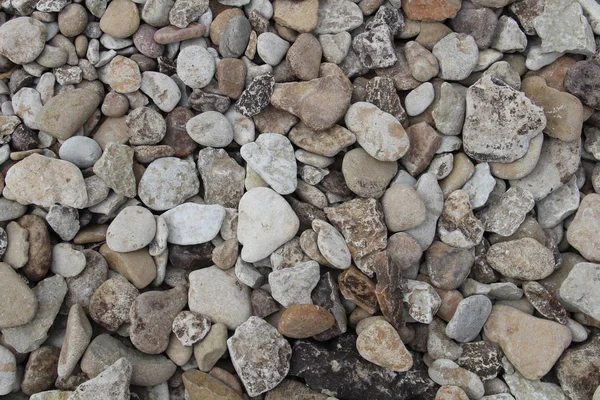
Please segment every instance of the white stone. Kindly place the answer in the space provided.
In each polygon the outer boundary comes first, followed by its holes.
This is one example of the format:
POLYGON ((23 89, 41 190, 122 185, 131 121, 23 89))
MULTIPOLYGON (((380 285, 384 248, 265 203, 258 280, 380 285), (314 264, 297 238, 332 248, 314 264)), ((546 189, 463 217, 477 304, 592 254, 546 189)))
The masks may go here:
POLYGON ((438 59, 440 70, 439 77, 446 80, 462 80, 467 78, 471 73, 475 67, 478 61, 479 52, 475 40, 469 35, 462 33, 450 33, 437 42, 432 49, 432 54, 438 59))
POLYGON ((168 242, 179 245, 188 245, 205 243, 211 241, 219 232, 223 221, 225 217, 225 208, 219 205, 207 205, 191 203, 184 203, 162 214, 161 217, 165 220, 168 230, 168 242))
POLYGON ((52 249, 52 257, 51 270, 54 274, 63 276, 64 278, 78 276, 86 266, 86 259, 83 253, 73 248, 73 246, 69 243, 57 243, 52 249))
POLYGON ((203 146, 220 148, 228 146, 234 138, 234 133, 232 125, 224 115, 216 111, 208 111, 192 117, 186 124, 186 131, 193 140, 203 146))
POLYGON ((509 16, 504 15, 500 17, 496 29, 495 38, 492 45, 493 48, 502 52, 510 53, 515 52, 520 52, 524 51, 527 45, 527 38, 520 28, 517 22, 509 16))
POLYGON ((595 319, 600 319, 600 310, 598 307, 600 300, 600 264, 584 262, 575 265, 561 285, 559 291, 560 297, 563 301, 595 319))
POLYGON ((34 89, 25 87, 21 89, 12 96, 12 104, 15 114, 20 117, 26 126, 32 129, 39 129, 41 128, 36 121, 37 116, 42 107, 40 93, 34 89))
POLYGON ((108 227, 106 237, 107 245, 111 250, 119 252, 129 252, 138 250, 148 245, 154 238, 156 231, 156 224, 154 216, 148 209, 138 206, 131 206, 123 209, 115 218, 108 227))
POLYGON ((471 205, 473 209, 483 207, 486 203, 490 194, 493 190, 496 184, 496 182, 490 172, 490 168, 489 164, 484 162, 476 165, 474 173, 468 181, 463 185, 462 190, 468 194, 471 205))
POLYGON ((319 281, 320 277, 320 269, 319 264, 315 261, 309 261, 297 264, 294 267, 277 270, 270 273, 268 279, 271 290, 271 294, 275 300, 287 308, 295 304, 313 304, 311 293, 319 281))
POLYGON ((206 49, 200 46, 191 45, 180 50, 177 60, 177 75, 185 84, 193 89, 199 89, 208 85, 215 74, 216 68, 214 59, 206 49))
POLYGON ((537 202, 537 218, 540 225, 543 229, 555 227, 557 225, 570 215, 577 211, 580 201, 580 193, 577 184, 577 180, 574 175, 569 181, 561 187, 551 193, 543 199, 537 202))
POLYGON ((16 382, 17 376, 17 366, 15 357, 11 351, 4 347, 0 345, 0 397, 11 393, 12 389, 16 382))
POLYGON ((434 99, 435 95, 433 85, 429 82, 425 82, 420 85, 409 93, 406 97, 405 102, 406 113, 410 116, 416 116, 422 113, 430 106, 434 99))
POLYGON ((181 92, 175 81, 167 75, 158 72, 150 71, 142 72, 142 79, 140 89, 144 94, 148 95, 161 110, 165 112, 171 112, 177 105, 181 98, 181 92))
POLYGON ((317 244, 321 254, 334 268, 343 269, 349 268, 351 264, 351 254, 344 238, 338 230, 330 224, 320 219, 313 219, 312 224, 313 229, 317 234, 317 244))
POLYGON ((289 42, 288 42, 272 32, 265 32, 258 35, 257 46, 257 52, 261 59, 266 63, 272 66, 277 66, 285 56, 290 46, 289 42))
POLYGON ((345 31, 335 34, 329 34, 319 35, 319 39, 322 49, 324 58, 329 62, 339 64, 343 61, 349 51, 352 40, 351 34, 345 31))

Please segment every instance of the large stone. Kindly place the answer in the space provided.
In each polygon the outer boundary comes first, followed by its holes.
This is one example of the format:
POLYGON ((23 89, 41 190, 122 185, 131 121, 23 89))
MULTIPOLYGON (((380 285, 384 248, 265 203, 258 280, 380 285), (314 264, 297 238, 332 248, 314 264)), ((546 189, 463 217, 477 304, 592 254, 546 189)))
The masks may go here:
POLYGON ((48 100, 37 115, 36 121, 41 130, 61 140, 65 140, 70 137, 82 127, 100 104, 102 99, 93 91, 84 89, 77 89, 69 91, 64 91, 48 100), (65 112, 65 110, 70 110, 70 112, 65 112))
POLYGON ((225 208, 219 205, 209 205, 190 203, 184 203, 169 210, 161 215, 166 223, 168 230, 167 242, 179 245, 189 245, 205 243, 210 241, 217 236, 221 228, 226 212, 225 208))
POLYGON ((596 305, 598 301, 598 281, 600 274, 600 265, 586 262, 582 262, 575 265, 561 285, 559 290, 560 298, 569 305, 590 316, 595 319, 600 319, 600 313, 596 305))
POLYGON ((129 384, 132 377, 132 373, 133 369, 132 364, 127 358, 124 357, 119 359, 109 366, 95 377, 81 384, 77 388, 69 397, 70 400, 101 400, 105 399, 124 400, 128 400, 130 396, 129 384))
POLYGON ((521 239, 498 243, 491 246, 486 255, 486 259, 490 266, 501 273, 506 277, 525 280, 536 280, 545 278, 551 274, 554 270, 555 259, 551 251, 534 239, 527 237, 521 239))
POLYGON ((581 202, 574 218, 568 228, 566 237, 570 245, 577 249, 588 261, 600 262, 600 231, 598 221, 600 218, 600 194, 593 193, 584 197, 581 202))
POLYGON ((257 396, 277 386, 289 372, 292 350, 290 345, 284 337, 273 327, 261 318, 253 316, 237 328, 234 335, 228 339, 227 343, 232 363, 247 391, 249 396, 257 396))
POLYGON ((275 250, 295 236, 299 228, 299 219, 285 199, 274 191, 268 188, 257 187, 245 193, 239 204, 239 211, 237 233, 238 239, 243 246, 241 253, 242 259, 247 262, 255 262, 267 257, 275 250))
POLYGON ((439 1, 427 0, 416 0, 418 1, 402 0, 402 7, 408 19, 427 22, 442 21, 449 18, 454 18, 461 8, 461 3, 456 0, 443 0, 439 1))
POLYGON ((37 154, 33 154, 16 164, 7 172, 5 179, 6 187, 10 190, 17 201, 24 204, 34 204, 49 207, 56 203, 76 208, 85 208, 88 202, 88 197, 84 180, 80 170, 72 163, 47 157, 37 154))
POLYGON ((507 305, 495 305, 484 327, 485 334, 488 339, 500 345, 505 355, 520 373, 527 379, 539 379, 548 373, 563 352, 571 342, 571 332, 567 327, 552 321, 536 318, 507 305))
POLYGON ((244 192, 244 187, 245 169, 240 165, 222 149, 205 148, 199 152, 197 165, 203 183, 204 193, 203 199, 209 204, 218 204, 227 208, 236 208, 244 192))
POLYGON ((60 352, 58 363, 58 376, 66 378, 70 376, 84 353, 92 338, 92 327, 82 307, 78 304, 74 304, 69 311, 64 342, 60 352))
POLYGON ((486 231, 497 233, 503 236, 509 236, 515 233, 535 204, 534 198, 527 190, 517 187, 511 188, 501 195, 499 199, 476 215, 482 223, 486 231))
POLYGON ((38 308, 38 301, 35 294, 26 284, 10 265, 3 262, 0 265, 0 325, 1 329, 19 326, 30 322, 34 317, 38 308))
POLYGON ((327 0, 319 2, 318 13, 318 22, 314 34, 336 34, 345 31, 350 31, 360 26, 363 22, 363 14, 359 7, 353 2, 346 0, 327 0))
POLYGON ((129 313, 132 304, 136 297, 139 296, 139 291, 121 275, 117 275, 103 282, 93 293, 89 302, 89 313, 91 318, 102 327, 110 331, 115 331, 122 325, 130 320, 129 313))
POLYGON ((37 19, 26 17, 18 17, 4 23, 0 31, 0 54, 6 57, 11 61, 18 64, 25 64, 33 62, 42 52, 45 46, 47 30, 45 25, 37 19))
POLYGON ((318 18, 319 1, 315 0, 310 0, 299 2, 291 0, 278 0, 273 2, 273 18, 276 23, 280 25, 294 30, 298 32, 311 32, 317 26, 318 18))
POLYGON ((600 368, 600 335, 594 334, 589 342, 573 348, 567 349, 557 363, 555 369, 557 378, 562 388, 569 398, 575 400, 585 400, 590 399, 600 384, 600 375, 598 372, 600 368))
POLYGON ((463 130, 463 141, 465 152, 470 156, 480 161, 503 162, 503 163, 512 162, 524 156, 528 148, 530 139, 538 135, 546 125, 546 118, 542 109, 522 94, 501 81, 485 76, 467 90, 467 105, 465 123, 463 130))
POLYGON ((124 252, 134 251, 142 248, 148 245, 154 238, 156 231, 156 225, 154 216, 149 210, 143 207, 135 206, 131 206, 123 209, 109 225, 106 236, 108 245, 113 251, 124 252))
POLYGON ((93 172, 103 180, 107 186, 114 190, 116 194, 128 197, 134 197, 136 194, 136 182, 133 169, 133 163, 134 151, 129 146, 113 142, 109 142, 105 148, 103 154, 94 165, 93 172))

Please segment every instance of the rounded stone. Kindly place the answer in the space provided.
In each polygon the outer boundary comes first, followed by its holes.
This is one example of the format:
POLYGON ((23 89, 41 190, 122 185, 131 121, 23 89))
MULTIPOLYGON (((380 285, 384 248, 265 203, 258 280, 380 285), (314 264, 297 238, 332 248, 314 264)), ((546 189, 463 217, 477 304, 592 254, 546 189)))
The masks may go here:
POLYGON ((472 37, 463 33, 450 33, 437 42, 432 50, 433 55, 438 59, 440 72, 439 75, 443 80, 462 80, 467 78, 471 73, 477 64, 479 53, 477 44, 472 37))
POLYGON ((377 320, 361 331, 356 342, 356 347, 360 355, 368 361, 380 366, 388 368, 394 371, 401 372, 407 371, 411 369, 413 365, 413 358, 404 345, 398 333, 389 322, 382 320, 377 320))
POLYGON ((234 133, 232 125, 224 115, 216 111, 208 111, 191 118, 186 124, 186 130, 192 139, 201 145, 211 147, 226 147, 232 142, 234 133))
POLYGON ((277 326, 278 331, 284 336, 295 339, 302 339, 311 337, 319 334, 332 327, 335 323, 334 317, 324 308, 317 305, 307 304, 296 304, 289 307, 282 313, 277 326))
POLYGON ((100 29, 104 32, 115 38, 127 38, 134 34, 137 30, 140 24, 140 18, 138 9, 136 4, 129 0, 112 0, 109 4, 100 21, 100 29))
POLYGON ((86 136, 75 136, 66 140, 61 146, 59 150, 59 155, 61 159, 71 162, 81 169, 92 167, 102 154, 102 150, 96 141, 86 136))
POLYGON ((0 263, 0 300, 0 328, 9 328, 25 324, 32 320, 38 308, 38 302, 35 293, 28 287, 20 276, 11 266, 5 263, 0 263))
POLYGON ((199 89, 208 85, 214 76, 216 69, 214 58, 211 55, 204 47, 192 45, 184 48, 180 51, 177 60, 177 75, 185 84, 193 89, 199 89))
POLYGON ((427 212, 425 204, 417 192, 410 185, 404 184, 393 184, 390 188, 385 191, 381 200, 386 224, 389 230, 393 232, 397 232, 406 230, 420 226, 425 221, 427 212))
POLYGON ((58 15, 58 26, 61 33, 62 34, 67 37, 74 37, 82 33, 87 25, 88 21, 88 17, 87 10, 80 4, 73 3, 66 6, 58 15))
POLYGON ((362 197, 369 197, 378 198, 382 196, 390 182, 397 172, 398 166, 396 162, 386 162, 378 160, 370 156, 366 151, 361 148, 355 148, 345 154, 342 163, 342 171, 346 184, 351 191, 362 197))
POLYGON ((86 264, 86 260, 85 256, 82 252, 75 249, 73 247, 70 243, 59 243, 54 246, 52 250, 52 260, 51 271, 56 274, 65 277, 73 277, 79 275, 84 269, 86 264))
POLYGON ((166 122, 162 115, 157 111, 148 107, 138 107, 130 112, 126 117, 125 122, 128 128, 129 144, 134 145, 151 145, 159 143, 164 138, 167 129, 166 122))
POLYGON ((109 225, 106 236, 107 243, 111 250, 121 252, 128 252, 137 250, 146 246, 153 240, 156 230, 156 225, 154 216, 148 209, 138 206, 131 206, 123 209, 109 225))
POLYGON ((46 26, 41 22, 33 18, 25 17, 18 17, 6 22, 0 26, 0 54, 6 57, 11 61, 17 64, 25 64, 33 62, 42 52, 45 46, 46 40, 46 26))
POLYGON ((110 63, 107 77, 109 85, 118 93, 129 93, 137 91, 140 87, 141 81, 141 74, 137 63, 131 59, 119 55, 112 59, 110 63))

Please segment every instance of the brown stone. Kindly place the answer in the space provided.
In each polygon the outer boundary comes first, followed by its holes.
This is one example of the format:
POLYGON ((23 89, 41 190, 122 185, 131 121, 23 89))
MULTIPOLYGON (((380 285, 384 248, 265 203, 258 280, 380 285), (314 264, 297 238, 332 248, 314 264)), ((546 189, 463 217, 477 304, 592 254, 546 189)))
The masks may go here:
POLYGON ((238 99, 245 87, 246 71, 246 67, 243 61, 239 59, 229 58, 225 58, 218 64, 217 68, 216 77, 218 81, 218 86, 220 93, 234 99, 238 99))
POLYGON ((278 311, 279 311, 280 307, 276 301, 272 297, 269 293, 262 289, 258 288, 253 290, 251 294, 252 314, 259 317, 264 318, 278 311))
POLYGON ((454 165, 452 170, 447 177, 439 181, 440 187, 445 197, 447 197, 454 191, 460 189, 473 174, 475 171, 475 167, 467 155, 461 152, 454 155, 454 165))
POLYGON ((402 271, 399 265, 390 262, 386 251, 382 251, 375 254, 375 266, 377 281, 375 291, 379 306, 385 318, 396 330, 400 330, 404 325, 404 314, 402 284, 402 271))
POLYGON ((190 369, 183 373, 182 378, 186 389, 190 396, 191 400, 206 400, 210 399, 229 400, 241 400, 242 398, 236 391, 228 386, 217 378, 198 370, 190 369))
POLYGON ((183 28, 178 28, 174 26, 168 26, 158 29, 154 34, 153 38, 156 43, 161 44, 167 44, 179 42, 190 39, 199 38, 203 36, 206 30, 205 26, 199 23, 194 22, 183 28))
POLYGON ((469 274, 474 258, 469 250, 453 247, 438 241, 432 244, 426 252, 426 264, 432 285, 439 289, 448 290, 452 290, 460 287, 469 274))
POLYGON ((576 400, 586 400, 590 399, 600 384, 600 335, 595 334, 588 343, 566 350, 557 363, 555 369, 558 380, 562 388, 569 399, 576 400))
POLYGON ((109 268, 119 273, 125 277, 139 289, 141 289, 149 285, 156 278, 156 267, 153 258, 149 255, 147 247, 133 252, 123 253, 113 251, 105 244, 100 247, 99 251, 106 260, 109 266, 109 268))
POLYGON ((356 347, 360 355, 367 360, 377 365, 385 367, 398 372, 402 372, 410 370, 413 365, 413 360, 412 356, 405 347, 397 331, 386 321, 379 320, 372 323, 359 334, 356 343, 356 347))
POLYGON ((421 122, 407 128, 405 132, 409 135, 410 146, 407 153, 400 159, 401 163, 412 176, 416 176, 425 170, 433 158, 442 141, 441 137, 430 125, 425 122, 421 122))
POLYGON ((356 139, 355 135, 347 129, 339 125, 335 125, 327 130, 319 131, 314 131, 303 123, 301 122, 294 126, 291 130, 288 137, 293 144, 309 152, 328 157, 333 157, 345 148, 355 143, 356 139))
POLYGON ((25 394, 30 395, 50 389, 58 376, 57 369, 60 352, 60 348, 52 346, 42 346, 30 354, 28 361, 26 365, 22 383, 21 384, 21 391, 25 394))
POLYGON ((436 43, 440 40, 445 36, 453 31, 446 25, 440 22, 421 22, 421 29, 419 34, 416 38, 415 41, 428 50, 431 51, 436 43))
POLYGON ((376 284, 355 267, 351 266, 340 274, 338 278, 338 283, 340 291, 345 298, 371 314, 374 314, 378 309, 378 302, 376 292, 376 284))
POLYGON ((214 246, 209 242, 197 245, 189 245, 185 246, 181 245, 174 245, 169 247, 170 250, 169 255, 169 260, 175 267, 184 269, 188 271, 191 271, 212 265, 211 259, 214 246))
POLYGON ((34 215, 23 215, 17 222, 23 229, 27 229, 29 236, 29 255, 27 263, 21 269, 24 275, 31 281, 41 281, 46 275, 51 266, 52 250, 49 233, 45 222, 41 217, 34 215))
POLYGON ((564 307, 560 303, 546 288, 539 283, 534 281, 530 281, 523 285, 523 290, 526 297, 536 310, 545 317, 549 319, 553 319, 562 324, 567 324, 568 320, 568 314, 564 307))
POLYGON ((383 111, 393 115, 405 128, 407 124, 407 116, 406 112, 402 106, 394 84, 394 79, 387 77, 374 77, 368 81, 365 88, 366 92, 366 96, 365 101, 373 104, 383 111))
POLYGON ((244 16, 244 12, 239 8, 230 8, 215 16, 212 23, 211 22, 209 31, 211 40, 215 46, 219 46, 221 37, 227 26, 229 22, 229 20, 235 16, 244 16))
POLYGON ((136 32, 139 26, 140 20, 138 9, 136 4, 129 0, 114 0, 109 4, 100 21, 100 29, 104 32, 116 38, 127 38, 136 32))
POLYGON ((73 240, 74 244, 84 244, 97 243, 102 242, 106 240, 106 234, 108 227, 107 223, 102 225, 89 225, 79 230, 79 231, 73 240))
MULTIPOLYGON (((170 146, 164 145, 143 145, 134 147, 134 156, 136 161, 143 164, 148 164, 155 160, 159 158, 170 157, 175 156, 175 149, 170 146)), ((135 173, 135 164, 134 166, 134 175, 135 173)), ((136 174, 136 180, 139 182, 136 174)), ((140 174, 143 175, 143 172, 140 174)))
POLYGON ((243 395, 243 389, 241 384, 239 380, 231 373, 221 368, 217 367, 213 367, 210 371, 209 374, 214 377, 218 379, 232 389, 241 396, 243 395))
POLYGON ((564 78, 569 68, 578 62, 570 56, 566 55, 559 58, 552 63, 536 71, 529 71, 526 76, 526 78, 530 76, 539 76, 545 79, 546 84, 550 87, 565 93, 566 89, 564 86, 564 78))
POLYGON ((238 251, 239 247, 237 238, 233 238, 216 245, 212 253, 212 262, 220 268, 225 270, 231 268, 235 265, 238 255, 238 251))
POLYGON ((300 1, 290 0, 275 0, 273 6, 274 12, 273 19, 278 24, 292 29, 298 32, 310 32, 316 28, 318 20, 318 0, 304 0, 300 1))
POLYGON ((107 118, 99 127, 93 137, 93 138, 100 146, 104 150, 109 142, 114 142, 120 144, 124 144, 128 142, 129 138, 129 131, 124 116, 119 118, 107 118))
POLYGON ((461 8, 461 4, 460 0, 402 0, 402 9, 409 19, 427 22, 443 21, 449 18, 454 18, 461 8))
POLYGON ((436 291, 440 297, 442 301, 441 305, 436 315, 448 323, 451 320, 455 313, 459 303, 464 299, 463 295, 457 290, 446 290, 436 289, 436 291))
POLYGON ((297 37, 295 41, 289 49, 286 55, 286 63, 294 75, 301 80, 309 80, 317 78, 319 75, 319 71, 322 55, 322 49, 318 39, 309 33, 302 33, 297 37))
POLYGON ((198 145, 189 135, 185 129, 187 121, 193 117, 193 113, 190 109, 183 107, 177 107, 166 116, 165 121, 167 126, 166 133, 160 144, 168 145, 174 148, 176 157, 186 157, 190 154, 195 151, 198 145))
POLYGON ((265 394, 265 400, 306 400, 326 400, 330 397, 313 390, 303 383, 289 379, 284 379, 279 385, 265 394))
POLYGON ((459 387, 454 386, 445 385, 440 387, 436 394, 435 400, 468 400, 469 398, 465 392, 459 387))
POLYGON ((129 312, 132 304, 136 297, 139 296, 139 291, 130 283, 120 275, 119 274, 106 281, 95 290, 90 301, 89 309, 90 317, 97 323, 109 331, 115 331, 124 323, 129 322, 129 312))
POLYGON ((284 110, 279 109, 269 105, 268 105, 257 114, 253 116, 254 123, 259 132, 264 133, 277 133, 285 135, 289 132, 292 127, 298 123, 298 118, 294 115, 284 110))
POLYGON ((294 304, 285 310, 280 317, 277 328, 280 333, 285 336, 296 339, 308 338, 319 334, 331 328, 335 323, 335 318, 325 308, 311 304, 294 304))

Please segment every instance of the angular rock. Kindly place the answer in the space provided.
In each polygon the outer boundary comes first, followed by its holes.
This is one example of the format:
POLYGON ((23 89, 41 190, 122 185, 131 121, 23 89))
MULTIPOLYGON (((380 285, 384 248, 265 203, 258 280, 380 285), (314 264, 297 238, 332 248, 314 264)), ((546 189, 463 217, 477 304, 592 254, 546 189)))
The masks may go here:
POLYGON ((374 314, 378 308, 378 302, 375 283, 362 273, 355 267, 352 266, 339 275, 338 280, 339 289, 344 298, 359 306, 370 314, 374 314))
POLYGON ((553 272, 555 261, 551 251, 534 239, 530 238, 524 238, 495 244, 491 246, 486 255, 486 259, 490 266, 507 277, 525 280, 536 280, 545 278, 553 272))
POLYGON ((555 227, 579 208, 580 200, 580 193, 577 184, 577 180, 574 175, 566 184, 551 193, 543 199, 536 203, 537 217, 541 227, 545 229, 555 227))
POLYGON ((119 359, 95 377, 88 381, 81 384, 68 399, 79 400, 90 399, 91 395, 95 399, 105 399, 126 400, 130 398, 129 384, 132 377, 132 373, 133 367, 131 361, 124 357, 119 359))
POLYGON ((270 73, 269 73, 255 77, 242 93, 235 104, 235 110, 244 116, 250 118, 260 113, 270 103, 274 88, 275 82, 273 75, 270 73))
POLYGON ((381 24, 355 36, 352 42, 352 46, 363 66, 370 69, 391 67, 396 63, 397 59, 392 38, 392 33, 388 25, 381 24))
POLYGON ((172 328, 173 332, 179 341, 185 346, 191 346, 205 337, 211 328, 211 322, 209 318, 201 314, 190 312, 192 311, 182 311, 173 319, 172 328))
POLYGON ((183 373, 182 378, 187 392, 192 400, 198 400, 206 398, 217 398, 225 400, 238 400, 242 398, 232 389, 218 379, 208 374, 194 369, 190 369, 183 373))
POLYGON ((336 281, 329 271, 321 276, 321 278, 319 282, 312 292, 311 296, 314 304, 323 307, 332 314, 335 320, 334 326, 327 330, 313 337, 317 340, 328 340, 346 332, 347 328, 347 319, 346 312, 341 302, 336 281))
POLYGON ((94 291, 89 304, 89 312, 92 319, 101 326, 110 331, 115 331, 123 324, 130 321, 129 312, 134 299, 139 296, 139 291, 130 283, 120 275, 116 275, 103 283, 94 291))
POLYGON ((140 198, 145 205, 153 210, 159 211, 168 210, 181 204, 188 198, 193 196, 199 192, 199 181, 197 175, 195 166, 193 162, 173 157, 165 157, 154 161, 147 167, 140 181, 138 188, 140 198))
POLYGON ((90 323, 85 314, 85 312, 80 304, 74 304, 70 309, 67 324, 64 342, 60 352, 57 371, 59 377, 69 377, 72 373, 80 359, 84 353, 92 338, 92 328, 90 323))
POLYGON ((314 33, 319 35, 324 34, 336 34, 345 31, 350 31, 360 26, 363 22, 363 14, 359 7, 353 2, 346 0, 326 0, 319 3, 318 14, 318 22, 314 33))
POLYGON ((599 379, 598 374, 600 350, 600 337, 596 333, 588 343, 575 347, 566 350, 555 366, 556 375, 561 386, 565 393, 570 399, 579 400, 589 399, 593 395, 597 388, 599 379))
POLYGON ((478 342, 462 343, 463 353, 456 361, 458 365, 474 373, 479 376, 481 380, 485 383, 495 378, 501 371, 503 367, 502 362, 502 352, 498 348, 486 341, 476 341, 478 342))
POLYGON ((536 310, 545 317, 549 319, 553 319, 562 324, 568 324, 568 314, 564 307, 560 303, 542 284, 532 281, 523 285, 523 290, 526 297, 536 310))
POLYGON ((477 214, 477 218, 481 221, 486 231, 498 233, 503 236, 509 236, 516 232, 518 228, 525 219, 528 212, 532 210, 535 204, 533 197, 528 191, 518 187, 511 187, 509 190, 502 194, 498 200, 477 214))
POLYGON ((219 204, 224 207, 237 207, 243 194, 244 188, 244 178, 246 174, 243 168, 222 149, 217 149, 208 148, 200 150, 198 157, 198 168, 204 189, 204 200, 209 204, 219 204))
POLYGON ((452 246, 462 248, 471 248, 478 244, 483 237, 484 227, 482 224, 473 214, 468 194, 460 189, 451 193, 445 201, 444 208, 438 222, 438 228, 440 239, 445 243, 452 246))
POLYGON ((309 262, 300 263, 293 267, 274 271, 269 274, 269 284, 271 288, 271 294, 273 298, 285 307, 289 307, 294 304, 312 304, 311 293, 319 281, 320 276, 318 263, 314 261, 307 261, 309 262))
POLYGON ((559 292, 560 298, 569 305, 596 319, 600 318, 600 314, 595 306, 597 294, 596 281, 597 277, 600 273, 600 266, 597 264, 583 262, 575 265, 561 285, 559 292))
POLYGON ((3 262, 0 265, 0 291, 1 295, 0 320, 0 328, 4 329, 23 325, 32 321, 36 314, 38 307, 38 300, 35 293, 27 285, 11 266, 3 262))
POLYGON ((481 295, 475 295, 466 298, 459 303, 451 320, 449 321, 445 331, 447 336, 459 342, 469 342, 473 340, 478 336, 492 309, 492 304, 488 297, 481 295))
POLYGON ((432 286, 425 282, 408 279, 403 282, 404 301, 409 315, 418 322, 425 324, 430 324, 433 320, 434 316, 440 308, 442 301, 440 297, 432 286))
POLYGON ((99 177, 112 189, 118 194, 128 197, 134 197, 136 194, 136 182, 133 170, 133 163, 134 151, 128 146, 111 142, 106 146, 103 154, 98 161, 94 164, 93 171, 99 177))
POLYGON ((136 251, 125 253, 121 253, 113 251, 105 244, 100 247, 99 251, 106 260, 110 268, 122 275, 139 289, 146 288, 156 277, 156 266, 154 261, 148 252, 147 247, 136 251))

